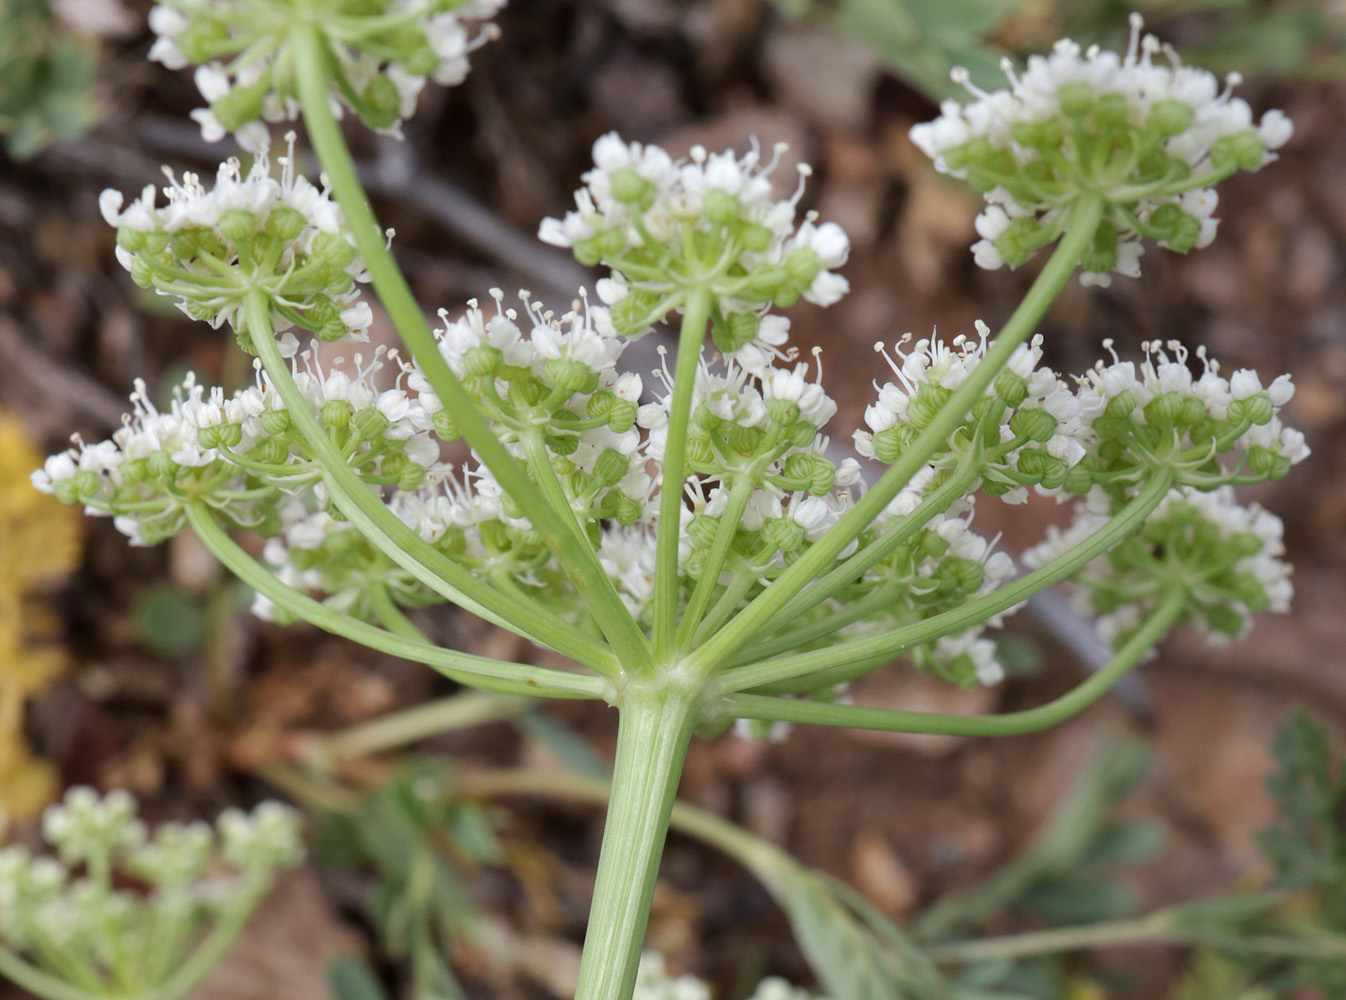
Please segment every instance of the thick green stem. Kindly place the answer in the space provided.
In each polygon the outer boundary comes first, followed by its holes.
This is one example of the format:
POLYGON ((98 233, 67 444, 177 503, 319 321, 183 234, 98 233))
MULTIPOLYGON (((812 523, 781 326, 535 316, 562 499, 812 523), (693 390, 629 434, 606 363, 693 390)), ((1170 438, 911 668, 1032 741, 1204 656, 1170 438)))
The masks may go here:
POLYGON ((1035 709, 993 716, 965 717, 784 699, 767 696, 738 694, 729 698, 723 713, 744 718, 800 722, 899 732, 969 736, 1013 736, 1049 728, 1080 712, 1100 698, 1143 659, 1168 629, 1184 615, 1190 595, 1185 587, 1174 585, 1155 609, 1105 667, 1065 695, 1035 709))
POLYGON ((509 694, 524 694, 541 697, 602 698, 607 685, 599 678, 498 661, 434 646, 424 641, 397 635, 333 609, 285 585, 238 546, 203 503, 186 507, 187 519, 203 543, 236 577, 286 611, 324 630, 405 659, 426 664, 457 681, 509 694))
POLYGON ((682 767, 695 719, 695 696, 651 691, 622 703, 611 798, 607 814, 592 905, 581 961, 576 1000, 630 1000, 644 940, 656 877, 682 767))
POLYGON ((915 440, 877 482, 836 525, 730 623, 689 657, 694 665, 723 664, 787 605, 789 601, 829 566, 853 539, 859 536, 935 453, 946 446, 949 438, 1023 341, 1027 338, 1075 270, 1080 257, 1091 242, 1104 205, 1096 196, 1084 196, 1072 206, 1065 235, 1031 288, 970 375, 915 440))
POLYGON ((339 508, 371 542, 433 591, 493 623, 530 637, 601 672, 615 672, 617 662, 611 653, 578 630, 534 606, 495 591, 428 544, 385 505, 358 476, 312 414, 276 344, 269 314, 269 297, 263 292, 249 292, 245 307, 245 321, 259 357, 276 391, 280 394, 292 422, 324 469, 327 486, 339 508))
POLYGON ((711 307, 710 292, 704 287, 697 287, 689 293, 685 304, 679 339, 662 474, 656 545, 656 568, 653 601, 653 646, 655 659, 665 658, 672 653, 676 644, 678 592, 678 553, 682 514, 688 427, 698 365, 711 307))
POLYGON ((329 60, 325 37, 318 25, 297 25, 292 36, 298 87, 308 133, 381 301, 400 336, 462 434, 510 497, 515 501, 577 583, 580 594, 623 664, 641 667, 651 664, 647 640, 624 605, 589 543, 544 500, 520 464, 505 449, 439 351, 439 346, 403 275, 386 244, 386 238, 371 209, 340 130, 328 104, 329 60))
POLYGON ((1011 608, 1049 586, 1067 578, 1124 539, 1135 533, 1167 494, 1174 480, 1171 471, 1162 470, 1154 472, 1142 492, 1109 522, 1070 551, 1008 585, 951 610, 919 622, 821 649, 772 659, 730 670, 722 679, 726 690, 771 689, 795 678, 805 678, 815 688, 851 679, 846 665, 872 661, 877 657, 898 655, 902 650, 963 630, 1011 608))

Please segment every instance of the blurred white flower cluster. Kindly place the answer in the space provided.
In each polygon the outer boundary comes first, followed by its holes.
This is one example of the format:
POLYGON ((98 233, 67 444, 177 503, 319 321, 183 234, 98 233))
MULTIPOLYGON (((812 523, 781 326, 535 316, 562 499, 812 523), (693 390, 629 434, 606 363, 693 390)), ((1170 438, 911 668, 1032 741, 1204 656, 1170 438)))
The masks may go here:
MULTIPOLYGON (((711 1000, 709 985, 693 975, 669 976, 664 956, 648 951, 642 956, 632 1000, 711 1000)), ((770 977, 761 981, 748 1000, 827 1000, 793 986, 780 977, 770 977)))
POLYGON ((232 808, 221 814, 215 827, 203 822, 159 824, 151 833, 136 817, 136 801, 125 791, 113 791, 102 797, 88 787, 76 787, 43 815, 42 832, 59 854, 59 860, 16 845, 0 850, 0 943, 27 956, 35 966, 93 995, 137 995, 154 990, 174 975, 215 925, 230 921, 238 926, 268 892, 278 872, 298 864, 304 855, 297 812, 276 802, 264 802, 248 814, 232 808), (144 888, 131 888, 124 875, 139 881, 144 888))

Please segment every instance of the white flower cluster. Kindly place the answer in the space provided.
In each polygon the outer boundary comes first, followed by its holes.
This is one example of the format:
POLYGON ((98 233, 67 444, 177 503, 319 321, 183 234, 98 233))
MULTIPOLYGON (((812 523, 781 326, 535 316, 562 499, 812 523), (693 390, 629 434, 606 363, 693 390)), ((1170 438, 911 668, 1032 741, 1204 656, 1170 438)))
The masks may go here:
POLYGON ((234 911, 250 912, 264 895, 279 870, 298 864, 303 852, 297 812, 276 802, 263 802, 250 816, 233 809, 219 817, 218 833, 205 823, 164 823, 150 833, 136 818, 136 805, 131 795, 118 790, 101 797, 91 788, 77 787, 44 813, 42 831, 60 853, 60 861, 16 845, 0 850, 0 943, 26 955, 39 969, 59 977, 82 969, 78 989, 107 996, 124 991, 125 981, 117 978, 133 968, 146 980, 140 988, 148 991, 177 969, 211 926, 234 911), (124 871, 147 884, 144 892, 117 887, 114 876, 124 871), (175 926, 176 932, 165 937, 161 929, 175 926), (221 870, 222 860, 232 872, 221 870))
MULTIPOLYGON (((883 612, 847 627, 847 632, 862 633, 880 625, 911 624, 972 599, 993 592, 1012 580, 1017 573, 1012 557, 995 548, 995 539, 988 539, 973 530, 973 502, 970 496, 956 501, 946 512, 935 515, 885 560, 869 572, 852 599, 862 596, 865 588, 885 586, 894 590, 895 596, 883 612)), ((999 684, 1006 676, 992 640, 983 633, 1002 624, 998 616, 956 635, 942 637, 927 646, 912 650, 912 657, 918 668, 964 686, 999 684)), ((877 536, 898 525, 918 504, 923 484, 935 476, 935 468, 927 466, 875 523, 872 529, 877 536)))
MULTIPOLYGON (((1098 614, 1097 627, 1102 639, 1117 648, 1161 600, 1166 588, 1176 580, 1191 589, 1188 617, 1216 643, 1242 636, 1251 626, 1251 615, 1262 612, 1286 613, 1293 593, 1289 566, 1284 560, 1282 520, 1257 505, 1239 506, 1230 486, 1203 493, 1189 486, 1170 492, 1150 516, 1141 534, 1122 543, 1105 557, 1091 563, 1073 579, 1075 604, 1084 612, 1098 614)), ((1117 504, 1099 488, 1080 503, 1074 522, 1065 531, 1050 527, 1046 540, 1024 554, 1025 564, 1036 568, 1066 553, 1107 523, 1117 504)))
POLYGON ((626 142, 611 132, 593 145, 595 167, 582 176, 587 185, 576 192, 576 208, 561 219, 544 219, 538 234, 543 242, 572 249, 580 262, 590 266, 602 262, 613 270, 613 278, 600 284, 599 293, 612 308, 615 325, 624 333, 635 336, 663 317, 682 291, 697 287, 711 289, 727 321, 716 329, 717 344, 730 352, 758 339, 759 307, 765 304, 789 305, 800 298, 830 306, 846 293, 849 283, 833 271, 847 261, 849 239, 836 223, 818 224, 811 215, 796 225, 797 206, 809 168, 801 166, 801 183, 792 197, 777 200, 770 179, 784 147, 766 164, 756 148, 740 158, 731 151, 711 154, 698 145, 686 161, 675 161, 661 147, 626 142))
POLYGON ((1141 32, 1142 20, 1133 14, 1130 44, 1124 54, 1081 47, 1067 38, 1057 42, 1050 57, 1032 56, 1021 76, 1004 63, 1011 87, 987 93, 968 83, 966 71, 956 70, 954 79, 968 87, 971 103, 944 102, 939 119, 912 127, 910 138, 945 173, 967 180, 985 195, 988 206, 976 222, 981 240, 972 247, 978 264, 987 269, 1017 265, 1060 236, 1067 208, 1084 192, 1102 195, 1108 206, 1093 246, 1084 256, 1083 282, 1108 285, 1111 271, 1138 276, 1142 237, 1181 252, 1206 246, 1215 236, 1217 196, 1211 185, 1240 169, 1255 170, 1271 160, 1292 135, 1292 125, 1281 111, 1269 111, 1255 126, 1249 105, 1229 92, 1239 77, 1232 73, 1223 89, 1211 73, 1183 65, 1173 50, 1141 32))
POLYGON ((206 141, 215 142, 232 132, 243 149, 259 153, 271 143, 267 124, 295 120, 300 113, 291 34, 315 26, 323 30, 335 77, 329 95, 335 111, 350 108, 370 127, 399 136, 401 121, 411 116, 427 79, 446 86, 458 85, 467 77, 470 53, 497 35, 494 25, 475 30, 471 25, 491 19, 505 6, 504 0, 404 0, 354 9, 342 0, 323 0, 300 6, 268 0, 169 0, 154 7, 148 21, 157 38, 148 56, 173 70, 196 64, 195 84, 210 106, 192 113, 206 141))
MULTIPOLYGON (((375 589, 383 587, 398 605, 415 607, 435 603, 440 599, 422 585, 416 578, 382 554, 354 525, 323 510, 310 510, 310 505, 298 496, 286 497, 280 504, 280 531, 266 542, 261 556, 281 583, 300 592, 317 591, 325 594, 324 604, 365 619, 376 617, 369 598, 375 589)), ((421 528, 423 518, 403 513, 414 508, 419 496, 436 488, 438 477, 449 470, 446 465, 416 493, 398 492, 389 505, 414 527, 421 528)), ((252 604, 252 613, 266 621, 291 622, 289 616, 265 595, 257 593, 252 604)))
MULTIPOLYGON (((249 290, 263 289, 272 295, 272 323, 278 333, 297 325, 324 340, 366 341, 373 314, 355 285, 370 280, 345 228, 342 213, 326 189, 319 189, 295 171, 294 133, 288 134, 289 153, 280 159, 281 175, 273 178, 266 152, 259 153, 245 175, 237 158, 220 165, 213 188, 206 188, 197 175, 187 172, 179 182, 168 170, 167 205, 158 206, 155 187, 149 184, 129 206, 120 192, 109 188, 100 195, 103 218, 118 230, 117 258, 140 286, 173 298, 186 314, 217 327, 228 321, 238 330, 237 315, 249 290)), ((281 341, 287 353, 293 353, 299 342, 289 333, 281 341)))
MULTIPOLYGON (((31 477, 34 487, 67 503, 84 505, 89 514, 114 516, 116 527, 136 544, 154 545, 179 532, 185 524, 184 505, 200 499, 236 523, 268 534, 279 530, 281 496, 306 489, 321 489, 323 470, 291 423, 291 418, 266 373, 259 371, 256 382, 227 398, 219 387, 207 391, 190 372, 174 390, 170 408, 160 411, 140 379, 131 398, 133 412, 109 440, 90 445, 77 438, 74 447, 50 457, 31 477)), ((308 351, 294 360, 294 379, 310 408, 364 479, 410 491, 439 474, 439 445, 430 432, 430 416, 401 388, 378 390, 373 383, 382 355, 381 348, 367 365, 358 354, 351 372, 339 357, 325 372, 308 351)))
MULTIPOLYGON (((940 467, 949 468, 974 451, 983 490, 1013 504, 1025 502, 1029 485, 1050 489, 1061 487, 1068 471, 1084 458, 1078 402, 1073 391, 1048 367, 1038 365, 1042 355, 1040 335, 1018 347, 981 404, 950 439, 949 450, 935 460, 940 467)), ((950 344, 934 338, 917 340, 905 354, 900 347, 912 341, 909 333, 894 347, 895 358, 876 344, 897 379, 885 384, 865 413, 866 430, 857 430, 853 436, 858 454, 890 463, 896 460, 985 357, 990 329, 978 320, 976 341, 959 334, 950 344)))
MULTIPOLYGON (((521 291, 524 313, 503 306, 503 293, 492 290, 497 312, 489 317, 474 300, 463 317, 452 321, 442 312, 444 326, 436 332, 442 356, 465 386, 502 441, 527 467, 533 460, 526 439, 542 434, 551 470, 535 470, 535 475, 559 475, 576 515, 583 521, 613 518, 628 525, 646 515, 652 483, 635 420, 644 383, 634 372, 618 373, 616 365, 627 342, 612 330, 606 309, 579 303, 559 317, 521 291)), ((453 440, 458 431, 424 375, 413 365, 408 365, 408 386, 418 391, 418 401, 442 439, 453 440)), ((466 494, 497 496, 501 493, 487 469, 474 470, 474 489, 466 481, 453 502, 468 502, 466 494)))
MULTIPOLYGON (((1176 469, 1180 481, 1208 489, 1223 483, 1280 478, 1310 453, 1301 433, 1284 425, 1279 414, 1294 392, 1289 375, 1280 376, 1264 389, 1256 372, 1243 368, 1226 380, 1202 347, 1195 352, 1204 369, 1197 376, 1188 365, 1190 354, 1178 341, 1143 343, 1144 361, 1101 361, 1072 388, 1049 368, 1041 365, 1040 337, 1020 347, 933 463, 947 473, 964 460, 975 461, 983 491, 1013 503, 1024 502, 1029 485, 1045 495, 1084 494, 1095 482, 1132 487, 1157 465, 1176 469)), ((898 381, 885 384, 865 413, 866 429, 854 433, 858 453, 890 464, 898 458, 985 356, 987 328, 978 322, 979 341, 957 336, 950 345, 934 339, 917 341, 908 352, 886 357, 898 381)), ((896 502, 912 505, 937 478, 918 478, 896 502)))
MULTIPOLYGON (((648 952, 642 956, 632 1000, 710 1000, 711 993, 708 985, 697 977, 687 974, 675 978, 668 975, 665 958, 658 953, 648 952)), ((780 977, 770 977, 761 981, 749 1000, 827 1000, 793 986, 780 977)))

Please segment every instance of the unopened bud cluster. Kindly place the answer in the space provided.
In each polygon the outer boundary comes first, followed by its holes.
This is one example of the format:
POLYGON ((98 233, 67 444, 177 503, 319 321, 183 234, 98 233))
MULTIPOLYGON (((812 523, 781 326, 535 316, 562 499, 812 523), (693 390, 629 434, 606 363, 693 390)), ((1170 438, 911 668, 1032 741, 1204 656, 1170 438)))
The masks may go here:
POLYGON ((277 873, 298 863, 304 856, 297 812, 272 801, 261 804, 250 814, 228 809, 213 828, 204 822, 161 824, 151 832, 136 817, 136 803, 129 794, 117 790, 101 797, 90 788, 76 787, 43 815, 42 832, 59 856, 35 856, 19 845, 0 850, 0 943, 27 956, 36 966, 85 990, 106 983, 96 995, 120 995, 153 989, 174 973, 212 926, 236 911, 250 912, 267 893, 277 873))
POLYGON ((1017 265, 1061 237, 1067 209, 1083 193, 1103 196, 1107 209, 1081 262, 1084 283, 1107 284, 1113 271, 1136 277, 1145 238, 1182 253, 1208 245, 1215 235, 1217 197, 1211 185, 1239 170, 1256 170, 1268 162, 1293 133, 1290 122, 1280 111, 1270 111, 1255 125, 1247 103, 1230 95, 1237 73, 1222 87, 1211 73, 1181 64, 1174 50, 1141 33, 1142 20, 1133 14, 1130 44, 1123 55, 1061 39, 1048 57, 1032 56, 1021 76, 1005 64, 1011 87, 987 93, 968 83, 966 71, 955 71, 955 80, 966 84, 974 99, 969 103, 945 102, 939 119, 913 127, 911 137, 943 173, 965 179, 984 195, 988 206, 976 222, 981 240, 972 247, 978 264, 989 269, 1017 265))
MULTIPOLYGON (((1122 543, 1073 579, 1075 599, 1081 610, 1096 616, 1099 634, 1114 647, 1122 644, 1177 580, 1190 591, 1187 617, 1214 642, 1228 641, 1246 633, 1256 612, 1286 613, 1293 593, 1289 567, 1284 561, 1282 520, 1257 505, 1238 505, 1232 488, 1227 486, 1205 493, 1188 486, 1171 492, 1148 519, 1141 533, 1122 543)), ((1046 541, 1023 555, 1026 563, 1036 567, 1065 552, 1105 524, 1119 503, 1099 488, 1080 503, 1074 520, 1065 531, 1051 529, 1046 541)))
POLYGON ((339 0, 169 0, 152 9, 149 24, 158 37, 149 57, 174 70, 195 64, 197 87, 210 106, 192 113, 207 141, 215 142, 232 132, 242 148, 256 153, 270 145, 267 124, 298 118, 299 105, 292 34, 315 25, 325 29, 326 49, 332 60, 331 100, 338 107, 351 109, 370 128, 398 135, 402 119, 411 115, 427 78, 451 87, 467 77, 469 53, 493 36, 491 30, 476 30, 472 24, 491 18, 504 6, 504 0, 409 0, 393 4, 355 4, 339 0))
MULTIPOLYGON (((120 191, 104 190, 99 202, 105 220, 117 229, 117 257, 138 285, 174 299, 186 315, 218 327, 228 321, 238 330, 236 319, 248 291, 263 290, 271 297, 273 322, 278 333, 297 326, 324 341, 367 340, 372 313, 356 285, 369 279, 350 237, 345 231, 341 211, 328 194, 295 172, 292 132, 279 179, 272 176, 267 155, 259 152, 247 174, 232 157, 220 166, 214 187, 208 190, 195 174, 186 173, 180 182, 170 174, 166 205, 158 207, 155 188, 149 185, 128 207, 120 191)), ((283 352, 292 354, 298 345, 293 334, 282 338, 283 352)), ((255 354, 248 332, 239 333, 243 349, 255 354)))

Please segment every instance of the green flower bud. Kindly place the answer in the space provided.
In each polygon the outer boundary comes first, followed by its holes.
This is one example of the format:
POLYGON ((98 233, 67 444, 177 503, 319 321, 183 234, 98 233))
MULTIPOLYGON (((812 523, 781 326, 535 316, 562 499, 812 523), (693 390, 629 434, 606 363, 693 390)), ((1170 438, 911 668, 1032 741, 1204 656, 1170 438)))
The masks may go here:
POLYGON ((250 238, 257 231, 257 219, 251 212, 241 209, 229 209, 222 213, 218 222, 219 231, 233 243, 238 244, 250 238))
POLYGON ((951 582, 961 592, 968 593, 975 592, 984 582, 984 568, 981 563, 958 557, 944 559, 936 571, 936 577, 951 582))
POLYGON ((1245 617, 1239 612, 1220 603, 1201 604, 1198 610, 1207 623, 1214 631, 1231 636, 1235 636, 1241 633, 1245 625, 1245 617))
POLYGON ((598 377, 585 363, 573 359, 563 358, 548 359, 544 366, 544 375, 553 386, 567 392, 586 394, 591 392, 597 387, 598 377))
POLYGON ((721 352, 728 354, 738 350, 751 343, 756 338, 760 328, 760 318, 754 311, 742 311, 728 314, 723 323, 717 322, 713 325, 712 334, 715 345, 721 352))
POLYGON ((138 253, 145 249, 147 233, 124 225, 118 225, 116 232, 116 241, 119 246, 131 253, 138 253))
POLYGON ((571 434, 557 434, 547 436, 546 441, 548 449, 556 455, 563 456, 573 455, 578 450, 579 439, 577 435, 571 434))
POLYGON ((784 265, 790 281, 801 289, 807 289, 824 269, 823 263, 817 252, 810 247, 800 246, 790 251, 785 260, 784 265))
POLYGON ((376 129, 385 129, 390 127, 400 118, 401 96, 395 84, 383 72, 374 76, 365 87, 361 96, 360 117, 370 127, 376 129))
POLYGON ((773 548, 787 554, 793 554, 803 546, 805 539, 805 529, 790 518, 774 518, 765 522, 761 531, 761 536, 764 542, 773 548))
POLYGON ((1129 110, 1127 97, 1122 94, 1109 93, 1099 96, 1094 106, 1093 115, 1094 121, 1103 127, 1116 126, 1124 126, 1128 124, 1129 110))
POLYGON ((737 238, 746 250, 753 253, 761 253, 769 247, 774 239, 774 233, 767 227, 758 223, 741 222, 736 230, 737 238))
POLYGON ((996 248, 1009 267, 1017 267, 1026 261, 1043 243, 1049 232, 1033 217, 1020 217, 1011 220, 1004 232, 993 241, 996 248))
POLYGON ((873 442, 876 457, 881 461, 890 464, 894 463, 915 437, 915 433, 911 425, 899 423, 883 430, 874 435, 873 442))
POLYGON ((1093 109, 1094 97, 1092 89, 1087 83, 1079 82, 1070 82, 1058 87, 1058 97, 1062 111, 1069 118, 1080 118, 1086 115, 1093 109))
POLYGON ((446 409, 441 409, 432 416, 431 423, 433 431, 442 441, 449 442, 457 440, 459 436, 459 432, 455 422, 446 409))
POLYGON ((908 405, 907 418, 910 424, 918 429, 926 427, 939 411, 952 393, 946 388, 925 382, 908 405))
POLYGON ((1098 226, 1091 246, 1082 257, 1081 265, 1085 270, 1096 273, 1108 273, 1113 269, 1116 263, 1119 238, 1117 230, 1110 222, 1102 221, 1098 226))
POLYGON ((658 297, 651 293, 637 289, 631 289, 628 294, 610 308, 611 317, 614 325, 619 332, 628 337, 636 336, 644 332, 649 320, 659 301, 658 297))
POLYGON ((271 211, 264 225, 265 232, 275 238, 284 242, 288 242, 297 238, 303 230, 305 220, 303 215, 297 210, 288 206, 281 206, 271 211))
POLYGON ((1071 495, 1082 496, 1088 493, 1093 484, 1093 471, 1081 464, 1068 471, 1061 485, 1064 490, 1071 495))
POLYGON ((745 427, 741 425, 733 425, 727 437, 727 442, 732 451, 743 456, 751 456, 755 454, 762 441, 764 431, 755 427, 745 427))
POLYGON ((253 460, 267 464, 278 465, 287 462, 289 458, 289 448, 286 442, 280 437, 271 437, 261 441, 248 452, 248 457, 253 460))
POLYGON ((738 221, 741 214, 741 204, 737 197, 721 189, 712 189, 706 193, 703 203, 703 214, 713 225, 727 227, 738 221))
POLYGON ((1256 425, 1263 425, 1269 422, 1274 415, 1274 406, 1265 391, 1249 397, 1234 400, 1230 403, 1227 413, 1228 420, 1234 423, 1240 423, 1246 421, 1256 425))
POLYGON ((1019 406, 1026 398, 1028 390, 1026 380, 1006 367, 997 374, 994 384, 994 388, 998 398, 1011 407, 1019 406))
POLYGON ((495 375, 504 363, 503 353, 497 348, 483 344, 471 348, 464 353, 463 361, 464 365, 464 377, 469 379, 495 375))
POLYGON ((594 476, 602 485, 611 486, 617 484, 628 473, 630 466, 628 457, 615 449, 606 447, 596 460, 594 470, 594 476))
POLYGON ((620 525, 627 526, 637 523, 643 516, 643 505, 640 501, 622 494, 617 495, 615 518, 620 525))
POLYGON ((1120 420, 1130 417, 1138 403, 1138 398, 1134 390, 1126 389, 1108 401, 1105 411, 1109 417, 1120 420))
POLYGON ((314 236, 310 251, 313 258, 337 270, 343 270, 353 263, 358 255, 358 251, 343 235, 323 232, 319 232, 314 236))
POLYGON ((291 425, 291 419, 287 410, 268 409, 261 414, 259 419, 262 429, 269 435, 280 435, 285 433, 291 425))
POLYGON ((1027 147, 1049 149, 1060 149, 1063 137, 1060 119, 1053 118, 1040 122, 1018 122, 1013 126, 1012 133, 1016 142, 1027 147))
POLYGON ((351 415, 351 408, 348 402, 338 399, 332 399, 324 402, 321 408, 321 422, 330 429, 344 428, 348 425, 351 415))
POLYGON ((363 408, 354 415, 351 423, 354 428, 365 440, 374 441, 381 440, 390 425, 389 421, 376 407, 371 406, 363 408))
POLYGON ((232 132, 260 117, 264 98, 270 86, 270 74, 266 73, 259 81, 249 86, 236 86, 218 100, 211 103, 210 107, 221 125, 227 131, 232 132))
POLYGON ((483 544, 489 551, 498 552, 504 551, 511 547, 511 542, 506 524, 501 521, 493 520, 480 523, 478 527, 480 537, 483 544))
POLYGON ((686 450, 689 462, 696 468, 705 469, 716 464, 716 454, 709 438, 703 434, 692 434, 688 439, 686 450))
POLYGON ((427 471, 426 467, 418 463, 407 460, 397 476, 397 488, 406 492, 412 492, 418 489, 424 481, 427 471))
POLYGON ((633 168, 627 167, 615 171, 611 176, 611 189, 613 198, 620 202, 633 206, 638 212, 643 212, 652 205, 657 193, 653 184, 640 176, 633 168))
POLYGON ((774 425, 791 426, 799 419, 800 413, 799 405, 793 401, 784 399, 774 398, 767 403, 768 416, 774 425))
POLYGON ((1145 124, 1145 129, 1167 138, 1178 134, 1190 128, 1194 118, 1194 112, 1191 106, 1181 101, 1172 98, 1159 101, 1151 109, 1145 124))
POLYGON ((1216 172, 1223 172, 1235 169, 1254 170, 1259 168, 1266 151, 1261 139, 1255 130, 1250 129, 1239 133, 1222 137, 1212 145, 1210 156, 1211 166, 1216 172))
POLYGON ((1023 436, 1034 442, 1043 443, 1051 439, 1058 425, 1058 420, 1045 410, 1039 409, 1029 409, 1016 411, 1009 421, 1011 430, 1017 435, 1023 436))
POLYGON ((139 287, 147 290, 154 287, 155 275, 150 264, 138 255, 132 258, 130 272, 133 283, 139 287))

